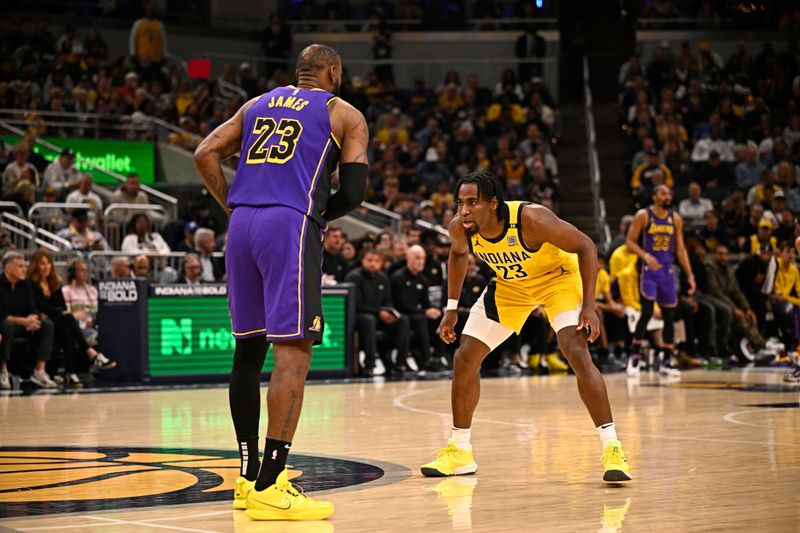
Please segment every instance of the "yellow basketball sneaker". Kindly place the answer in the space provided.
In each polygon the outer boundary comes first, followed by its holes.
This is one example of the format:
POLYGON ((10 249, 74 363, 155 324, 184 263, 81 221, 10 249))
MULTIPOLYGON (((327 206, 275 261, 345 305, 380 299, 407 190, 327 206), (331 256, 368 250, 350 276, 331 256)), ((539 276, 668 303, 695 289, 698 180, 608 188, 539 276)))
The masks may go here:
POLYGON ((323 520, 329 517, 334 511, 333 503, 313 499, 305 495, 288 480, 288 470, 284 468, 274 484, 261 491, 253 489, 247 494, 245 515, 254 520, 323 520))
POLYGON ((621 442, 618 440, 609 440, 600 459, 603 461, 604 471, 603 480, 607 482, 619 482, 628 481, 632 479, 630 471, 630 467, 625 457, 621 447, 621 442))
POLYGON ((569 366, 560 359, 559 354, 555 352, 545 355, 544 359, 547 365, 547 368, 552 372, 565 372, 569 370, 569 366))
POLYGON ((477 465, 474 461, 474 458, 472 450, 467 451, 459 448, 453 439, 449 439, 447 447, 438 450, 434 461, 422 465, 421 472, 424 476, 431 477, 444 477, 448 476, 474 474, 477 470, 477 465))
POLYGON ((242 510, 246 509, 246 499, 249 492, 254 489, 255 481, 250 481, 240 475, 235 482, 233 508, 236 510, 242 510))

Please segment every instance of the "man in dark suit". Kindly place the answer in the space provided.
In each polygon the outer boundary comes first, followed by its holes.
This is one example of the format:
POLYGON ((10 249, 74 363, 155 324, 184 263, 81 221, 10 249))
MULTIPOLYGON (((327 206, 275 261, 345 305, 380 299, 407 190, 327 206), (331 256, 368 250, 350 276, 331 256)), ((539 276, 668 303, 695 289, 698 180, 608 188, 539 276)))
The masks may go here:
POLYGON ((175 283, 179 284, 198 285, 204 283, 202 276, 202 267, 199 256, 193 253, 191 253, 186 255, 181 264, 182 268, 181 276, 177 279, 175 283))

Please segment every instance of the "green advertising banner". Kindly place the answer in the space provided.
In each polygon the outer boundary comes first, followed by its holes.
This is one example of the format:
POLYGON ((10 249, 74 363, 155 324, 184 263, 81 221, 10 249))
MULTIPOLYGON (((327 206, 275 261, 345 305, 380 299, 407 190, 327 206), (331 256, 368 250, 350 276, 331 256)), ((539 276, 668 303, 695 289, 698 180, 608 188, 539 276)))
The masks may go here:
MULTIPOLYGON (((155 153, 153 143, 121 140, 103 140, 72 138, 42 137, 42 139, 63 149, 70 148, 74 150, 77 156, 75 164, 78 169, 85 172, 91 172, 96 183, 118 185, 119 181, 99 171, 94 170, 77 159, 81 158, 105 169, 113 171, 125 176, 136 172, 143 184, 153 184, 155 180, 155 153)), ((57 158, 56 152, 38 144, 32 149, 50 162, 57 158)), ((0 136, 1 140, 5 143, 13 145, 19 142, 22 138, 14 136, 0 136)))
MULTIPOLYGON (((149 357, 149 374, 153 377, 223 374, 230 373, 235 342, 232 334, 226 296, 202 296, 198 297, 149 297, 148 302, 149 357)), ((314 347, 311 370, 346 369, 347 297, 338 295, 323 295, 322 299, 325 327, 322 345, 314 347)), ((264 369, 269 372, 273 367, 273 358, 269 354, 264 369)))

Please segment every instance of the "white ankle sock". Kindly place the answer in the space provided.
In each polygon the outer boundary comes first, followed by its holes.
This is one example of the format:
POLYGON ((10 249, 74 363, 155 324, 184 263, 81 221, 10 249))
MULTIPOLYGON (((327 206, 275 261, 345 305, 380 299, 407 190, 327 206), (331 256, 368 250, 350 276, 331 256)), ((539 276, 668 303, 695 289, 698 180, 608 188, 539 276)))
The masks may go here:
POLYGON ((604 424, 596 428, 598 432, 602 445, 604 450, 607 444, 611 440, 617 440, 617 436, 614 422, 609 422, 611 423, 604 424))
POLYGON ((452 434, 451 438, 460 449, 467 451, 471 450, 470 437, 471 439, 471 428, 463 429, 452 427, 452 434))

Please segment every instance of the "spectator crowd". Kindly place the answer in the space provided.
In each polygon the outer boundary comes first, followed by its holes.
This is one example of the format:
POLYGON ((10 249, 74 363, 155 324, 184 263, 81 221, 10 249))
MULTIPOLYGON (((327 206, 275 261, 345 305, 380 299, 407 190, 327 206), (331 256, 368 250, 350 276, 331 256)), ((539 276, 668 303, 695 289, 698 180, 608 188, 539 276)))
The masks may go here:
MULTIPOLYGON (((677 314, 683 325, 680 361, 686 366, 752 360, 778 365, 790 365, 800 339, 800 278, 797 273, 795 240, 800 234, 800 79, 800 52, 793 40, 777 48, 767 41, 755 52, 751 43, 740 42, 730 57, 722 57, 709 42, 683 43, 677 46, 662 40, 647 59, 634 54, 622 65, 619 75, 620 121, 628 159, 624 171, 630 187, 632 209, 649 206, 654 188, 663 183, 674 190, 674 208, 684 219, 685 240, 698 291, 690 296, 684 274, 679 273, 681 291, 677 314)), ((635 289, 637 257, 629 252, 622 239, 632 217, 624 217, 610 260, 610 278, 627 309, 638 310, 638 294, 635 289)), ((616 327, 613 342, 624 345, 625 328, 616 327)))

